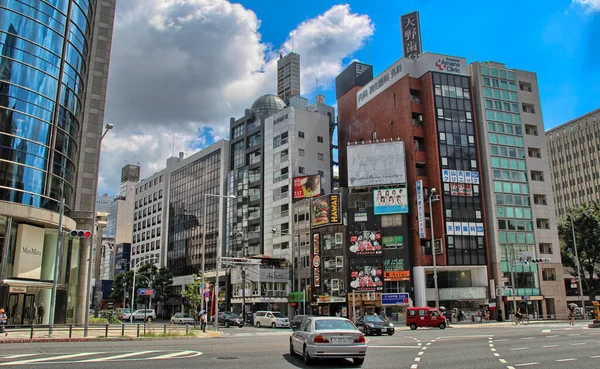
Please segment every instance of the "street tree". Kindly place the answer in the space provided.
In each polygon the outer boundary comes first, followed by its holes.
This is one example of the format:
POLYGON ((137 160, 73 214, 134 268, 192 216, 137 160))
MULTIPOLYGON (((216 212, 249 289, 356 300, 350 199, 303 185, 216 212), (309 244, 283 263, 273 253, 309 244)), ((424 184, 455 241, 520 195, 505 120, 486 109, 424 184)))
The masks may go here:
POLYGON ((124 271, 116 275, 113 282, 113 288, 110 297, 120 302, 124 300, 124 296, 130 293, 132 284, 133 275, 133 271, 124 271))
POLYGON ((201 285, 201 274, 194 274, 194 282, 186 285, 184 290, 182 294, 186 300, 186 304, 188 308, 189 315, 195 319, 197 319, 198 314, 201 301, 202 295, 200 291, 201 285))
POLYGON ((594 202, 579 207, 570 209, 566 218, 559 225, 559 232, 562 242, 561 253, 563 264, 572 275, 577 275, 577 265, 575 255, 575 245, 573 241, 573 227, 578 254, 579 263, 582 273, 582 281, 584 289, 587 293, 593 299, 596 294, 600 290, 598 280, 600 276, 600 202, 594 202))

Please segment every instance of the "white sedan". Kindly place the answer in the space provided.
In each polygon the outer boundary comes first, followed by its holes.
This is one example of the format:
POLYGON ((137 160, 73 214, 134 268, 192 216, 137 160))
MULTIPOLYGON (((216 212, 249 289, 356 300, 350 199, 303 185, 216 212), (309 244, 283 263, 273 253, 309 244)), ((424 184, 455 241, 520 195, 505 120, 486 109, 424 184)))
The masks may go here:
POLYGON ((350 320, 344 318, 332 317, 308 317, 303 320, 298 329, 295 329, 290 338, 290 355, 300 354, 306 364, 310 364, 314 359, 333 358, 351 358, 355 365, 362 365, 364 361, 367 351, 365 336, 356 327, 350 320))
POLYGON ((192 318, 188 316, 183 313, 176 313, 175 315, 171 317, 171 323, 174 324, 194 324, 195 320, 192 318))

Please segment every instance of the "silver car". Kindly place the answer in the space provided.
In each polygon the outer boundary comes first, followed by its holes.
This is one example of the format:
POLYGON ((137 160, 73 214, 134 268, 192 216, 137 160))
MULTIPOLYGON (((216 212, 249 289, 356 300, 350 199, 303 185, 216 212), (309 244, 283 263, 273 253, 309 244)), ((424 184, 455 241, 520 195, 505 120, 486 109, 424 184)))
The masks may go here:
POLYGON ((290 338, 290 355, 302 355, 305 363, 310 364, 314 359, 329 358, 352 358, 355 365, 362 365, 364 361, 367 351, 366 341, 364 336, 349 319, 334 317, 308 317, 303 320, 298 329, 295 329, 290 338))

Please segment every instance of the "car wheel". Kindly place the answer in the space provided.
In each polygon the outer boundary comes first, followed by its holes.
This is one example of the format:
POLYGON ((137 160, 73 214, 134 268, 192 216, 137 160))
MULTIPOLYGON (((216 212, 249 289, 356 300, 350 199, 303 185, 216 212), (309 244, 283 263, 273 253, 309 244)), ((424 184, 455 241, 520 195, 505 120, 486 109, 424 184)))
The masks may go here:
POLYGON ((257 322, 256 325, 257 328, 260 328, 261 327, 260 322, 257 322))
POLYGON ((303 359, 305 364, 308 365, 312 363, 312 358, 310 358, 307 347, 308 346, 304 345, 303 352, 303 359))
POLYGON ((363 364, 365 359, 363 358, 353 358, 353 363, 358 366, 362 365, 363 364))
POLYGON ((446 325, 445 323, 441 323, 439 326, 440 329, 445 329, 446 325))
POLYGON ((229 328, 230 324, 229 321, 226 321, 225 323, 225 327, 228 328, 229 328))
POLYGON ((417 328, 416 323, 415 325, 414 323, 410 325, 410 329, 412 330, 416 330, 417 328))
POLYGON ((295 351, 294 351, 292 339, 290 337, 290 356, 295 356, 295 351))
POLYGON ((276 328, 276 324, 274 323, 272 323, 271 326, 271 328, 275 329, 276 328))
POLYGON ((243 328, 243 323, 239 325, 239 328, 243 328))

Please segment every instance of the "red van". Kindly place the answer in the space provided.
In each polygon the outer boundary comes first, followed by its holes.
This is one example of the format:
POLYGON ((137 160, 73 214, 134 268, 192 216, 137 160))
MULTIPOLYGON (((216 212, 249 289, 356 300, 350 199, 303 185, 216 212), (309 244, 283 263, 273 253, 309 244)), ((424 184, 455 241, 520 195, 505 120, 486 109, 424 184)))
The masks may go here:
POLYGON ((406 315, 406 325, 410 327, 411 330, 415 330, 419 327, 438 327, 444 330, 447 325, 446 318, 441 314, 437 308, 425 307, 408 307, 406 315))

